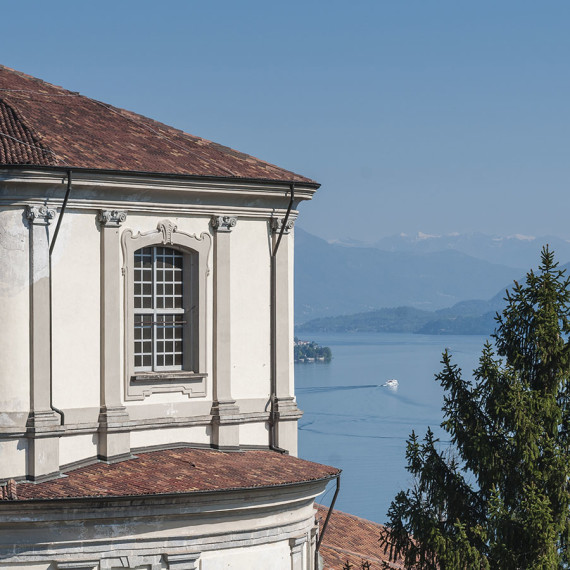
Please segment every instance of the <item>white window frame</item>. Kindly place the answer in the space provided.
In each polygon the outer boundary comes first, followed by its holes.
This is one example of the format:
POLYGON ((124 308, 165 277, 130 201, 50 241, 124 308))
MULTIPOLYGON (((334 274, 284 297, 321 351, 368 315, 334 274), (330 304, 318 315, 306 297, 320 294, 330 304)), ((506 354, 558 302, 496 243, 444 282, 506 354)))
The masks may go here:
MULTIPOLYGON (((183 370, 187 368, 186 361, 190 359, 190 368, 192 368, 192 346, 188 339, 192 332, 186 325, 192 317, 188 315, 189 309, 188 304, 191 299, 186 290, 192 286, 191 268, 187 267, 193 263, 189 255, 175 248, 160 244, 162 245, 147 246, 134 251, 134 257, 140 251, 147 249, 151 251, 151 259, 152 289, 150 295, 141 295, 141 298, 150 297, 152 301, 152 308, 134 307, 135 318, 137 315, 152 316, 151 365, 134 366, 136 372, 183 370), (174 307, 157 307, 157 302, 160 297, 165 298, 164 293, 160 296, 157 289, 159 284, 156 276, 157 272, 157 248, 164 248, 173 251, 182 258, 181 282, 182 288, 182 307, 178 308, 174 307), (157 364, 158 356, 166 354, 159 352, 157 345, 160 341, 158 337, 158 327, 159 317, 168 315, 182 316, 181 322, 182 334, 182 364, 162 365, 157 364)), ((141 290, 145 285, 144 280, 141 284, 141 290)), ((137 283, 136 277, 134 283, 135 287, 137 283)), ((138 271, 135 266, 134 271, 138 271)), ((136 320, 134 326, 136 327, 136 320)))
POLYGON ((208 258, 210 254, 212 239, 209 233, 203 233, 199 236, 177 231, 177 226, 168 220, 160 220, 156 230, 135 234, 132 229, 126 229, 121 236, 121 244, 123 252, 123 262, 125 325, 125 400, 142 400, 154 393, 169 392, 181 392, 189 397, 204 397, 206 393, 206 298, 208 271, 208 258), (184 255, 184 313, 186 322, 184 332, 183 362, 182 369, 176 369, 169 367, 161 369, 143 370, 134 366, 134 315, 140 311, 134 308, 134 253, 144 247, 168 247, 176 250, 184 255))

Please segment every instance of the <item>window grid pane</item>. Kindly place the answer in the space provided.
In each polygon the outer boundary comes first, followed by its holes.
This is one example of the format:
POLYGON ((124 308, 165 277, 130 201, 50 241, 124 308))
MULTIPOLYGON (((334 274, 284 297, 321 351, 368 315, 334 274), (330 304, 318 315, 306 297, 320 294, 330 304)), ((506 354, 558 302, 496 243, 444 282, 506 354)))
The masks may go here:
POLYGON ((183 353, 182 348, 183 342, 183 327, 184 323, 182 314, 165 314, 157 316, 156 331, 156 368, 181 368, 183 363, 183 353))
POLYGON ((152 248, 144 248, 135 252, 134 292, 134 305, 135 309, 142 308, 146 308, 150 309, 154 308, 153 299, 153 280, 152 261, 153 257, 152 248))
POLYGON ((134 325, 134 332, 135 344, 134 348, 135 368, 151 370, 152 366, 153 353, 152 349, 153 343, 153 314, 135 314, 134 325))
POLYGON ((163 247, 147 247, 134 252, 134 307, 140 311, 134 315, 134 360, 135 370, 182 370, 183 362, 184 309, 183 304, 183 254, 171 248, 163 247))
POLYGON ((170 309, 183 307, 183 274, 182 270, 183 262, 183 255, 175 250, 168 248, 161 247, 156 249, 156 309, 170 309))

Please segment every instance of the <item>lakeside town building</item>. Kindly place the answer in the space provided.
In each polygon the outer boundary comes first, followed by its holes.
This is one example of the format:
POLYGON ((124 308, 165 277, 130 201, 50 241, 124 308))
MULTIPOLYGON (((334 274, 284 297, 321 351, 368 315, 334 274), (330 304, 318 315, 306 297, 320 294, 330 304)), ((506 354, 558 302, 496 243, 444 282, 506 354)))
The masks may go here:
POLYGON ((206 570, 256 568, 314 570, 317 533, 314 499, 340 471, 297 458, 297 423, 301 415, 295 400, 293 370, 293 228, 300 202, 311 199, 319 185, 310 179, 147 118, 0 66, 0 415, 0 567, 24 570, 197 569, 206 570))

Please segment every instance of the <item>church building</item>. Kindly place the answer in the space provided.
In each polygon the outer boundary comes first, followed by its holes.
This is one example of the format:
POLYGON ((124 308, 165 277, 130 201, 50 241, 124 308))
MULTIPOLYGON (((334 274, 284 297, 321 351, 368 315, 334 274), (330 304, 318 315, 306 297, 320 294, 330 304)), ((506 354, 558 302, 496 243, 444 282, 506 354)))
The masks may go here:
POLYGON ((0 66, 0 568, 27 570, 195 569, 206 570, 236 569, 314 570, 318 536, 314 500, 339 473, 338 469, 297 459, 297 423, 302 414, 295 400, 293 366, 293 252, 294 224, 301 201, 310 200, 320 184, 310 179, 150 119, 0 66))

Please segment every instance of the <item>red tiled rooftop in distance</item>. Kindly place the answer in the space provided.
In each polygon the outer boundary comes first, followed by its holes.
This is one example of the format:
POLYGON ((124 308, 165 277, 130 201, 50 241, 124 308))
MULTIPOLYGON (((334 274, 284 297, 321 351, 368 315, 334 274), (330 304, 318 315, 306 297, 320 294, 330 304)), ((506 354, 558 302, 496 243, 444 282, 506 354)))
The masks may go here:
POLYGON ((146 172, 198 176, 240 178, 303 183, 318 187, 314 181, 235 150, 184 132, 135 113, 105 104, 0 65, 0 165, 22 165, 55 166, 133 172, 146 172))
MULTIPOLYGON (((320 550, 325 563, 324 570, 341 570, 348 560, 354 570, 361 570, 363 562, 368 562, 371 570, 379 570, 387 567, 383 564, 388 564, 387 568, 404 569, 402 561, 390 562, 388 553, 384 553, 384 548, 379 545, 380 532, 384 528, 380 524, 349 514, 340 511, 334 510, 328 523, 320 550)), ((317 505, 318 509, 318 517, 321 531, 329 509, 321 505, 317 505)))
POLYGON ((75 469, 66 473, 66 477, 35 484, 18 482, 16 491, 17 501, 45 499, 50 500, 73 498, 136 496, 221 491, 280 486, 332 478, 340 471, 336 468, 318 464, 270 451, 225 452, 182 447, 174 449, 137 453, 135 458, 114 464, 98 463, 75 469))

